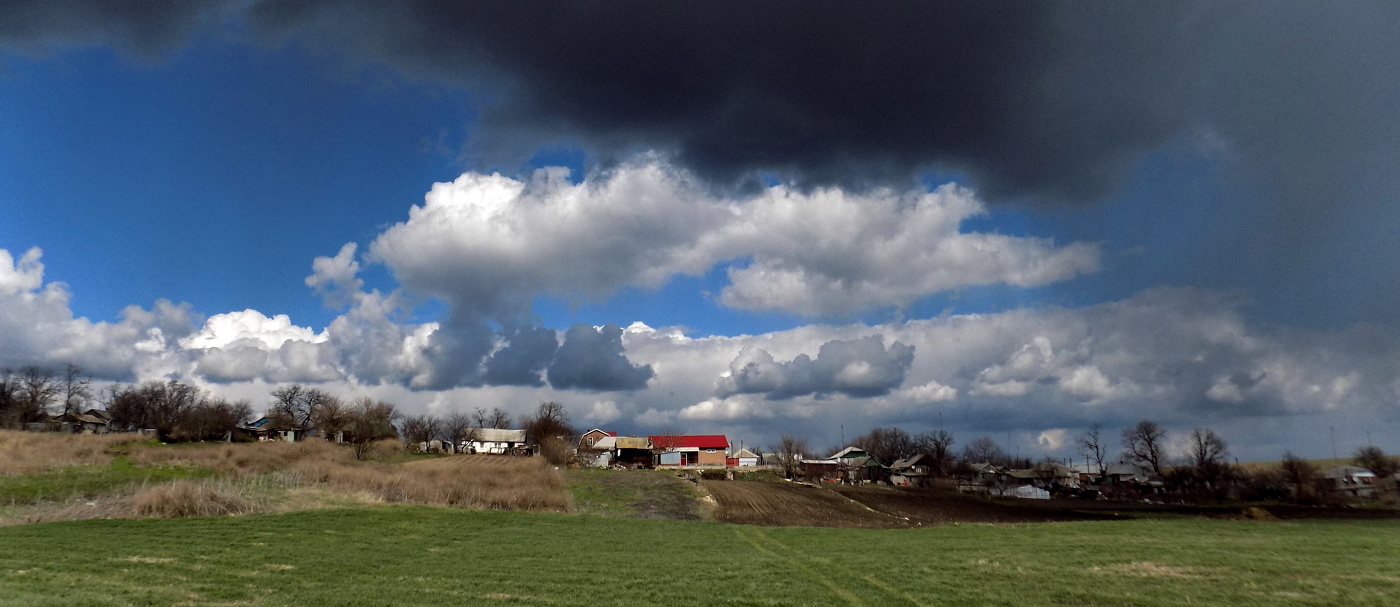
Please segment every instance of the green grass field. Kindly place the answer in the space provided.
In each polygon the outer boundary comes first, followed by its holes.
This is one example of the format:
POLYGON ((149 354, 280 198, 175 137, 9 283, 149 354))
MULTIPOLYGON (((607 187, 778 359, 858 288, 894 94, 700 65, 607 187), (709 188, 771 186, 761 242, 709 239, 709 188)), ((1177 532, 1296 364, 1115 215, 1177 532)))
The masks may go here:
POLYGON ((160 483, 183 478, 205 478, 213 476, 212 472, 193 467, 181 466, 134 466, 125 455, 118 455, 108 465, 77 466, 65 467, 42 473, 16 476, 0 476, 0 505, 28 504, 44 500, 62 500, 96 496, 128 488, 160 483))
POLYGON ((0 528, 0 605, 591 605, 1396 605, 1400 598, 1400 521, 1243 522, 1200 519, 1038 524, 1009 526, 969 525, 893 530, 740 527, 713 523, 467 510, 413 506, 389 506, 234 518, 76 521, 0 528))

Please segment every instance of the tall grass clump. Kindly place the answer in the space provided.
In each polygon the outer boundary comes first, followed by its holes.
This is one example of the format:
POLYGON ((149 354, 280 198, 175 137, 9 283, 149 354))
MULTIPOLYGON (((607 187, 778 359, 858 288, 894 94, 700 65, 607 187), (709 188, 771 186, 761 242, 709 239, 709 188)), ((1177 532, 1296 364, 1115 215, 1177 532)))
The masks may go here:
POLYGON ((172 518, 223 516, 250 514, 260 510, 256 502, 241 495, 230 485, 218 482, 181 480, 143 489, 132 496, 128 507, 130 516, 139 517, 172 518))
POLYGON ((113 449, 122 445, 140 442, 146 438, 139 435, 122 433, 94 435, 85 435, 51 432, 0 431, 0 476, 16 476, 42 473, 59 468, 89 465, 106 465, 112 461, 113 449))

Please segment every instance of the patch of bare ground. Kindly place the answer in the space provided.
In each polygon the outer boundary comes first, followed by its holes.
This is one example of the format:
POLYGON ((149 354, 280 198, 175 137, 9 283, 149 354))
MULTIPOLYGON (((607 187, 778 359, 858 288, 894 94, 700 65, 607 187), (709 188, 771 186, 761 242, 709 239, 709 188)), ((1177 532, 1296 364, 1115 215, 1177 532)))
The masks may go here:
POLYGON ((1145 561, 1138 561, 1127 563, 1122 563, 1105 567, 1094 567, 1089 570, 1098 573, 1125 575, 1139 577, 1170 578, 1192 578, 1205 577, 1201 573, 1191 568, 1173 566, 1160 563, 1145 561))
POLYGON ((833 491, 800 484, 780 482, 726 481, 702 481, 702 485, 716 501, 715 519, 727 523, 770 526, 802 526, 880 528, 907 526, 902 522, 887 514, 874 511, 833 491))

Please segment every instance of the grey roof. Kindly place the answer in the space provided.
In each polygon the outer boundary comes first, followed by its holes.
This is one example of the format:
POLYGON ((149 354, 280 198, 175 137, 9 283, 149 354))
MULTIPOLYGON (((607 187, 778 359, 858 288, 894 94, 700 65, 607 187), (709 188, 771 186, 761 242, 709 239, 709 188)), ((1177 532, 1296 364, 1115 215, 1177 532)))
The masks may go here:
MULTIPOLYGON (((890 466, 893 469, 900 469, 913 467, 917 465, 921 465, 920 462, 928 457, 924 454, 917 454, 911 457, 897 460, 890 466)), ((930 464, 921 464, 925 466, 930 464)))
POLYGON ((848 447, 829 457, 832 459, 852 459, 860 457, 868 457, 868 452, 858 447, 848 447))
POLYGON ((500 442, 523 443, 526 441, 525 434, 525 430, 486 428, 479 428, 474 430, 475 434, 474 440, 478 442, 500 442))

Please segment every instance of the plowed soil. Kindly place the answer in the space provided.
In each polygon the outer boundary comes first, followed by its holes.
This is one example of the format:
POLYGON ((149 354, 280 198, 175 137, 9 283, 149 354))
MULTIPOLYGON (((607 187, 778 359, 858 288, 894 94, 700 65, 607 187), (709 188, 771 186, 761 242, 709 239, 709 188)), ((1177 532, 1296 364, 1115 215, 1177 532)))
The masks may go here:
POLYGON ((830 490, 899 520, 907 526, 919 526, 969 522, 974 523, 1010 523, 1115 519, 1111 513, 1086 513, 1070 509, 1083 503, 1053 500, 1028 500, 1021 502, 992 501, 984 497, 961 494, 945 490, 876 486, 837 486, 830 490))
MULTIPOLYGON (((882 486, 825 486, 821 488, 782 482, 726 481, 707 481, 702 485, 717 501, 716 519, 725 522, 750 525, 885 528, 913 527, 959 523, 1022 523, 1091 520, 1120 520, 1128 518, 1184 515, 1226 519, 1242 518, 1242 505, 1195 506, 1170 506, 1125 502, 1100 502, 1080 500, 995 500, 943 490, 882 486)), ((1305 507, 1272 504, 1266 507, 1270 517, 1281 519, 1377 519, 1400 518, 1400 510, 1387 508, 1305 507)))
POLYGON ((799 526, 881 528, 908 526, 894 517, 871 510, 832 491, 791 483, 740 481, 704 481, 701 486, 715 498, 717 507, 714 515, 717 520, 727 523, 772 526, 799 526))
POLYGON ((1011 503, 1004 503, 945 491, 877 486, 856 487, 844 486, 818 488, 797 484, 776 482, 708 481, 702 485, 717 501, 716 519, 727 523, 773 526, 804 526, 882 528, 914 527, 962 522, 1009 523, 1104 519, 1114 516, 1074 512, 1066 509, 1034 508, 1011 503))

